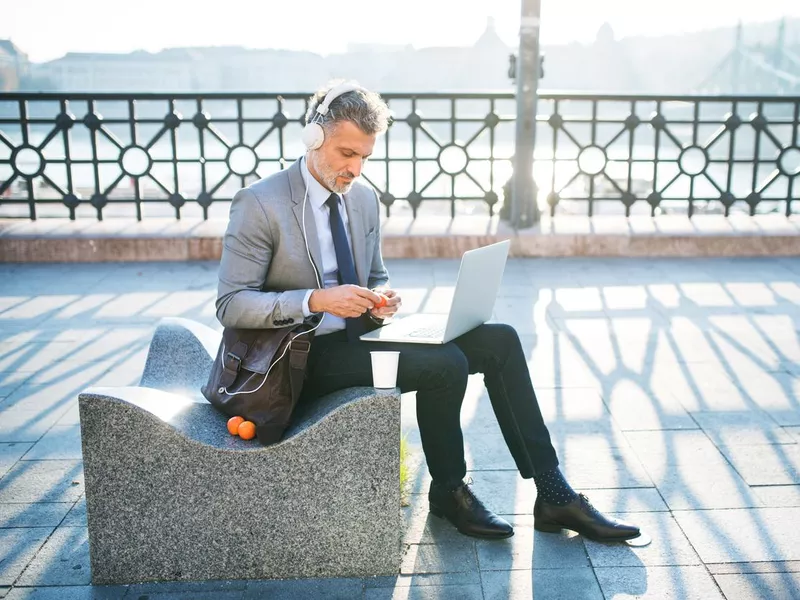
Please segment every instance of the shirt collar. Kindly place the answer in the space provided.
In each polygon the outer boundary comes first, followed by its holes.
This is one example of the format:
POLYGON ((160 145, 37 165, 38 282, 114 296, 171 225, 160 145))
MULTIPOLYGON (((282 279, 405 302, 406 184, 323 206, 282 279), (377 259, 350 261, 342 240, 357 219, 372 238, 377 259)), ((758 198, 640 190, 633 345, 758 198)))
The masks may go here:
MULTIPOLYGON (((301 166, 302 174, 308 188, 308 198, 313 207, 320 209, 325 205, 332 192, 323 186, 310 172, 306 163, 306 158, 304 157, 301 162, 301 166)), ((340 205, 342 201, 341 194, 336 193, 339 199, 340 205)))

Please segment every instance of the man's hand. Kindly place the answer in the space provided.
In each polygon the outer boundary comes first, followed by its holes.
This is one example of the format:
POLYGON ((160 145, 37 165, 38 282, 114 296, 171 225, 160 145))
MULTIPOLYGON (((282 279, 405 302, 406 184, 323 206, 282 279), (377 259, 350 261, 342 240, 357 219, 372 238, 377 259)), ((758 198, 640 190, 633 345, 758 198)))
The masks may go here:
POLYGON ((370 311, 373 317, 380 319, 385 319, 393 316, 402 304, 401 298, 396 291, 386 288, 377 288, 374 291, 386 297, 386 305, 379 308, 372 308, 370 311))
POLYGON ((347 284, 330 288, 314 290, 309 299, 309 309, 314 313, 325 312, 341 318, 350 318, 359 317, 380 302, 380 296, 373 291, 356 285, 347 284))

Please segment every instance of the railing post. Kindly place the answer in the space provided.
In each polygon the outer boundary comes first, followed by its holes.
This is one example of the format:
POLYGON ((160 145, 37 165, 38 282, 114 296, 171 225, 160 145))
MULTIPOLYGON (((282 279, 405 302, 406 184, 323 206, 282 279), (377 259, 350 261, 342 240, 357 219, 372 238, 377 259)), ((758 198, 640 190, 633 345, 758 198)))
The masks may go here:
POLYGON ((536 124, 537 91, 539 74, 539 39, 541 0, 522 0, 521 9, 519 52, 517 62, 517 84, 516 103, 517 107, 514 163, 510 219, 515 229, 531 227, 541 219, 537 201, 537 190, 533 177, 533 170, 536 124))

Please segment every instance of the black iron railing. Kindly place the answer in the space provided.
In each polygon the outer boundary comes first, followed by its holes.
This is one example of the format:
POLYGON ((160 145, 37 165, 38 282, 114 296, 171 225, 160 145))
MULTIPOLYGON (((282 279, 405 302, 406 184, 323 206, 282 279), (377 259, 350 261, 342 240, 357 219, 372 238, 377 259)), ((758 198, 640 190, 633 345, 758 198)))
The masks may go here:
MULTIPOLYGON (((300 132, 309 94, 11 94, 0 94, 0 215, 34 219, 44 216, 94 217, 115 216, 223 216, 236 189, 286 166, 302 153, 300 132)), ((619 95, 541 94, 539 102, 534 170, 541 204, 552 213, 685 213, 779 212, 791 215, 800 171, 800 97, 666 97, 619 95)), ((506 200, 514 149, 515 98, 511 93, 457 93, 449 94, 385 94, 395 119, 388 132, 378 143, 363 175, 378 191, 387 213, 403 210, 416 217, 425 214, 494 213, 506 200)))

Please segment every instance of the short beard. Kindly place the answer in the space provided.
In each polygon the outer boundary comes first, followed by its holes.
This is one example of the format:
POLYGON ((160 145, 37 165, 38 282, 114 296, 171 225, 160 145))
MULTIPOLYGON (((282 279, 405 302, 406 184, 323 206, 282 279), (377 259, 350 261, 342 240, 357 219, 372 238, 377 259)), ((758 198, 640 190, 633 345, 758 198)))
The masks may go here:
POLYGON ((316 173, 321 180, 324 186, 331 191, 340 194, 345 194, 350 191, 356 178, 354 176, 350 183, 342 185, 337 184, 337 177, 341 176, 348 177, 353 174, 346 172, 337 173, 332 170, 329 165, 322 160, 319 153, 314 152, 309 154, 309 158, 316 173))

